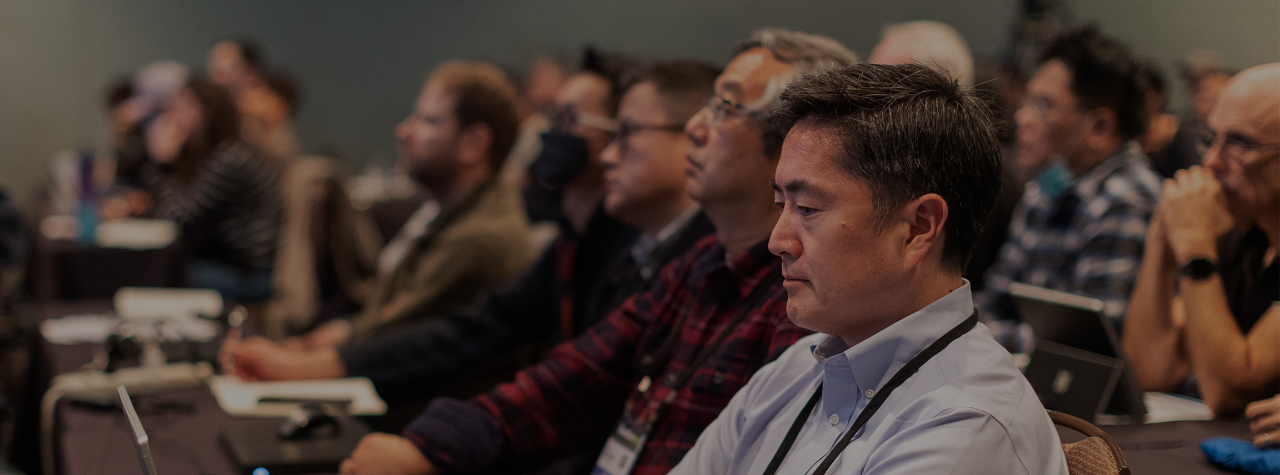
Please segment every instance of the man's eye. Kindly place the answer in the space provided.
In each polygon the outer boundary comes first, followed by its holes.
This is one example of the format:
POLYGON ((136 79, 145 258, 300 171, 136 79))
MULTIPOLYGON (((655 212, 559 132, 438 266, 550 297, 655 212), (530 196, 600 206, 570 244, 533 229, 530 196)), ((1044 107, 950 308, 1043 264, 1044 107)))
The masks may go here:
POLYGON ((808 216, 813 214, 817 212, 817 209, 801 206, 797 206, 796 208, 799 213, 803 216, 808 216))

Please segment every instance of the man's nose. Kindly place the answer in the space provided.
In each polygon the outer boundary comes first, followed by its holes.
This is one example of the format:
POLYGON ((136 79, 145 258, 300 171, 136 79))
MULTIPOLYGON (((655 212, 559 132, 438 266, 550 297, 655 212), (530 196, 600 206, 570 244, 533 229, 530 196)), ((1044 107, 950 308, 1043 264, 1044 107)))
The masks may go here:
POLYGON ((612 140, 601 153, 600 158, 602 165, 607 169, 615 168, 620 160, 620 147, 617 140, 612 140))
POLYGON ((685 133, 695 146, 701 146, 706 144, 708 134, 706 115, 706 109, 704 108, 692 116, 685 124, 685 133))
POLYGON ((791 232, 789 227, 790 223, 787 217, 787 213, 784 212, 779 218, 772 230, 768 244, 769 251, 773 254, 780 256, 786 255, 793 257, 797 256, 799 252, 798 244, 791 232))

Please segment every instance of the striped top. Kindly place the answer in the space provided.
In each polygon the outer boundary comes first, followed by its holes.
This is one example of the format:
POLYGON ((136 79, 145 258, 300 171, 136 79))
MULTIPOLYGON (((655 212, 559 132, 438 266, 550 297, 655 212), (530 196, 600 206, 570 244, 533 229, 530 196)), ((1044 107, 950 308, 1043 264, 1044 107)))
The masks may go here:
POLYGON ((200 164, 192 182, 186 183, 175 175, 168 164, 153 164, 144 175, 144 181, 152 193, 155 217, 172 220, 180 225, 195 257, 218 260, 248 270, 271 269, 278 244, 283 212, 283 201, 280 195, 277 172, 263 155, 241 141, 232 141, 219 146, 200 164))

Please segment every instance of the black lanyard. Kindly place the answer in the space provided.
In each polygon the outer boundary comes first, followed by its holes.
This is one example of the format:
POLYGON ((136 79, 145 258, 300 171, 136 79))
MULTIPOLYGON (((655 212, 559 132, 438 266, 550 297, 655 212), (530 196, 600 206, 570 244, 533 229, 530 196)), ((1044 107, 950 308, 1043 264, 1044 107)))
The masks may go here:
MULTIPOLYGON (((677 377, 671 380, 667 386, 670 390, 660 404, 649 413, 646 423, 651 424, 659 418, 663 409, 673 401, 679 389, 689 382, 697 370, 715 353, 726 338, 732 332, 751 310, 758 308, 763 301, 769 289, 782 278, 779 265, 761 279, 746 298, 741 308, 709 345, 705 346, 677 377)), ((675 342, 679 339, 681 328, 689 312, 684 312, 671 329, 666 339, 652 358, 647 355, 643 358, 647 368, 646 375, 637 387, 640 394, 646 393, 653 380, 663 369, 674 353, 675 342)), ((637 419, 644 414, 636 414, 637 419)))
MULTIPOLYGON (((975 327, 977 322, 977 314, 976 309, 971 316, 952 329, 910 360, 907 364, 894 374, 865 407, 855 422, 827 454, 813 475, 823 475, 885 401, 890 393, 918 371, 921 366, 961 336, 975 327)), ((796 418, 778 450, 765 470, 764 475, 774 475, 779 468, 796 439, 805 422, 821 397, 823 385, 819 384, 818 388, 796 418)))

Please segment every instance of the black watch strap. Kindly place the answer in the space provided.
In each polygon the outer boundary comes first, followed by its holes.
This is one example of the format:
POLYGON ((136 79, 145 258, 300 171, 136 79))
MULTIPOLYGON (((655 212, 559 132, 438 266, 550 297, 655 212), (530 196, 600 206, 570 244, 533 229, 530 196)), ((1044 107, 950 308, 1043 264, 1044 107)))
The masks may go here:
POLYGON ((1216 273, 1216 262, 1211 259, 1202 257, 1193 259, 1178 269, 1178 275, 1189 278, 1193 280, 1204 280, 1216 273))

